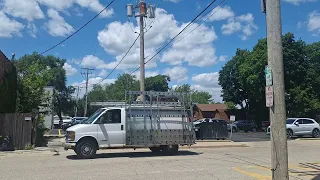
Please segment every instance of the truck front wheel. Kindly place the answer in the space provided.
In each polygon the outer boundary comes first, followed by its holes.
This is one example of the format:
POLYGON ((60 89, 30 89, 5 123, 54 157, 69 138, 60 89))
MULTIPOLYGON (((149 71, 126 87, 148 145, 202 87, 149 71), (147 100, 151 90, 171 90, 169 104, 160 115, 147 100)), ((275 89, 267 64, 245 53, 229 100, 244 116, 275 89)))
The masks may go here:
POLYGON ((96 153, 97 149, 97 148, 96 144, 92 141, 88 140, 84 140, 80 142, 78 142, 80 143, 76 145, 75 151, 78 157, 85 159, 89 159, 94 157, 96 153))

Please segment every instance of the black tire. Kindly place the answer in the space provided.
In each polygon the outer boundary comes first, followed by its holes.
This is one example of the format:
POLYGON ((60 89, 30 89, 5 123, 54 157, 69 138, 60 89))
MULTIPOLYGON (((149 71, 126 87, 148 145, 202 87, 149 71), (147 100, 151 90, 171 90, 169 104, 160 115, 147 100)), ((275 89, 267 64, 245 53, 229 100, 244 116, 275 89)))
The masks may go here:
POLYGON ((319 138, 320 136, 320 130, 318 129, 314 129, 312 132, 312 137, 317 138, 319 138))
POLYGON ((287 139, 291 139, 293 136, 293 131, 290 129, 288 129, 287 132, 287 139))
POLYGON ((161 152, 161 147, 149 147, 149 148, 153 153, 157 153, 161 152))
POLYGON ((252 132, 257 132, 257 130, 254 126, 254 128, 252 128, 252 132))
POLYGON ((232 131, 233 133, 237 132, 236 128, 234 127, 233 126, 232 131))
POLYGON ((80 141, 76 146, 75 151, 78 157, 82 159, 89 159, 93 158, 96 154, 97 148, 97 144, 91 140, 82 140, 84 141, 80 141))

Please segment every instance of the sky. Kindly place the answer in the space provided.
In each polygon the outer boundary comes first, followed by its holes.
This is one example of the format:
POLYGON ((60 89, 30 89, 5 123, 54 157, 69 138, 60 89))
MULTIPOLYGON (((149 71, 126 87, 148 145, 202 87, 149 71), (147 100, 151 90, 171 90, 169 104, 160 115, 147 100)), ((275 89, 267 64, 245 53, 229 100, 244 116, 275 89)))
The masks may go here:
MULTIPOLYGON (((218 0, 207 10, 208 14, 194 23, 146 65, 146 77, 162 74, 171 76, 170 86, 174 87, 186 83, 192 84, 192 88, 212 94, 214 101, 222 102, 221 93, 221 88, 218 83, 219 71, 227 61, 233 57, 237 48, 252 49, 259 39, 266 37, 266 29, 265 14, 261 13, 260 0, 218 0)), ((9 58, 13 52, 17 58, 33 52, 42 52, 69 36, 98 13, 108 4, 111 0, 0 0, 0 48, 9 58)), ((53 55, 66 60, 64 65, 67 75, 67 84, 84 87, 85 78, 81 73, 83 68, 94 68, 89 78, 89 84, 94 84, 99 82, 107 76, 123 57, 138 36, 139 26, 137 19, 133 17, 127 17, 126 10, 126 5, 130 3, 136 4, 136 1, 128 0, 116 0, 113 4, 87 26, 63 43, 44 55, 53 55)), ((211 2, 210 0, 146 0, 146 2, 156 6, 156 15, 155 19, 145 18, 145 50, 146 62, 160 48, 168 42, 175 36, 211 2)), ((300 38, 309 43, 320 41, 320 0, 281 0, 282 26, 283 33, 292 32, 298 40, 300 38)), ((139 39, 118 67, 102 84, 114 82, 119 75, 130 72, 139 66, 140 50, 139 39)), ((84 94, 84 88, 81 88, 80 94, 84 94)), ((139 78, 139 70, 135 74, 139 78)))

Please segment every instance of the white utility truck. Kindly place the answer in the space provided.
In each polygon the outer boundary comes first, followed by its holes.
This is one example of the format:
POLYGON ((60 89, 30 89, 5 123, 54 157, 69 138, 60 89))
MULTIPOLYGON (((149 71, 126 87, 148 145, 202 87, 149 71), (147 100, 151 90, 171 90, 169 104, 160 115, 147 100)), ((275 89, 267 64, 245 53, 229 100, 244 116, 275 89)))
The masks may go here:
POLYGON ((99 109, 90 117, 81 124, 78 124, 67 129, 66 138, 66 142, 64 146, 65 150, 73 149, 79 158, 93 158, 98 149, 119 148, 123 148, 130 147, 134 148, 147 147, 153 152, 175 153, 178 152, 179 145, 185 145, 190 146, 195 144, 195 134, 191 120, 192 114, 192 107, 191 96, 185 93, 169 92, 139 91, 130 91, 126 93, 126 101, 121 103, 109 102, 102 102, 90 103, 93 105, 104 107, 99 109), (145 101, 132 101, 140 95, 145 95, 145 101))

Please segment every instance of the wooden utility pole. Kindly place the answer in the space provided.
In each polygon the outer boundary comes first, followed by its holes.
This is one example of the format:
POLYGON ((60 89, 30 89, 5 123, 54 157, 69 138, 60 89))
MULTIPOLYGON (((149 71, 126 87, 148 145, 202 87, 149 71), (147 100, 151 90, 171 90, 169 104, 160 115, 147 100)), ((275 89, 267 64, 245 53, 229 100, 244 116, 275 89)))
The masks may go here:
POLYGON ((77 116, 78 107, 77 109, 78 106, 79 96, 80 86, 77 86, 77 90, 76 101, 75 112, 74 117, 78 117, 77 116))
POLYGON ((85 98, 84 113, 84 117, 86 117, 87 113, 87 109, 88 93, 88 87, 89 75, 93 73, 89 72, 94 70, 95 69, 85 68, 81 68, 85 71, 80 74, 84 74, 86 79, 86 83, 85 98))
MULTIPOLYGON (((140 0, 139 8, 140 28, 140 91, 145 91, 145 72, 144 49, 144 18, 146 15, 146 2, 145 4, 144 0, 140 0)), ((144 98, 144 94, 142 94, 141 97, 142 102, 144 102, 145 96, 144 98)))
POLYGON ((262 8, 263 13, 265 8, 266 13, 267 29, 267 37, 268 59, 268 66, 266 69, 267 88, 266 89, 267 103, 267 107, 270 107, 271 137, 271 146, 272 178, 274 180, 289 180, 288 167, 288 154, 287 141, 286 118, 285 96, 284 75, 283 55, 282 38, 281 15, 280 4, 280 0, 262 0, 263 5, 262 8))
MULTIPOLYGON (((130 17, 139 17, 140 37, 140 91, 145 91, 145 63, 144 44, 144 33, 145 35, 144 29, 145 31, 144 22, 144 18, 155 18, 155 6, 149 4, 148 9, 145 0, 140 0, 138 4, 135 7, 131 4, 127 4, 127 16, 130 17), (136 16, 135 13, 135 8, 136 8, 140 9, 137 11, 139 12, 136 16)), ((140 96, 140 100, 144 102, 145 98, 144 94, 141 94, 140 96)))

